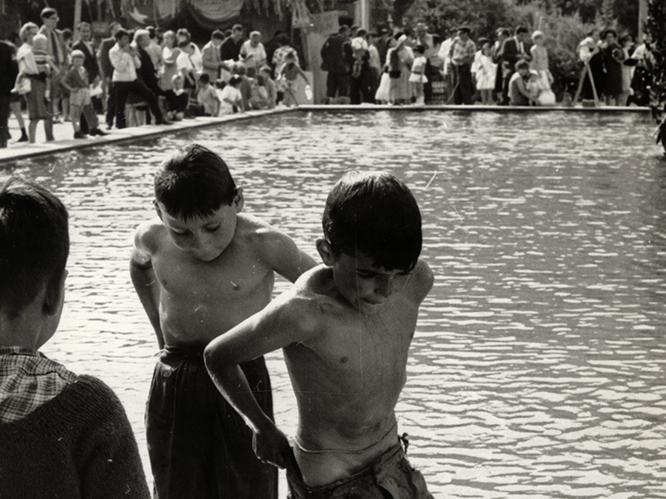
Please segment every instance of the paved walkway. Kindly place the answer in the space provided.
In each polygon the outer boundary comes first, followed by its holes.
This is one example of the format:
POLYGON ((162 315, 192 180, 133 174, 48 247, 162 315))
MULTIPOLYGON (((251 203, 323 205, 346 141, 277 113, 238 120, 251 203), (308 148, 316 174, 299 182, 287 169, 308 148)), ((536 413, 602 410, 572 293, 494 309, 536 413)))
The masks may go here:
POLYGON ((84 139, 73 139, 73 128, 70 122, 54 124, 54 134, 55 140, 51 142, 45 142, 45 136, 42 122, 38 126, 36 143, 32 144, 25 142, 17 143, 16 140, 21 136, 17 121, 12 117, 9 124, 11 137, 8 148, 0 148, 0 164, 19 159, 83 148, 122 141, 135 140, 195 128, 215 125, 223 123, 244 120, 264 116, 284 113, 297 110, 294 108, 280 107, 272 110, 260 111, 253 111, 221 117, 200 117, 174 122, 169 125, 146 125, 119 130, 114 129, 107 131, 102 119, 100 128, 109 134, 102 137, 91 137, 84 139))

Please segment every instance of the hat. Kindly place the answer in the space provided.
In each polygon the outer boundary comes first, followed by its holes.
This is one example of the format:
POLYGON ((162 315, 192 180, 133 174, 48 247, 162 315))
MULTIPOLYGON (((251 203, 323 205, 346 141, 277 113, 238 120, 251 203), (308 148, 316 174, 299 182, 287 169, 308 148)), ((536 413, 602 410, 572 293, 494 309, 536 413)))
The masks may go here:
POLYGON ((601 38, 606 38, 606 36, 610 33, 612 33, 616 39, 618 37, 617 32, 615 29, 611 28, 607 28, 601 32, 601 38))
POLYGON ((406 42, 408 38, 406 34, 402 34, 397 40, 397 42, 401 44, 406 42))
POLYGON ((544 33, 541 31, 538 30, 533 32, 531 37, 533 40, 539 37, 544 37, 544 33))
POLYGON ((78 58, 85 59, 85 55, 84 54, 81 50, 76 49, 72 51, 70 55, 71 59, 78 58))
POLYGON ((468 34, 470 33, 470 28, 467 26, 463 26, 465 25, 458 27, 457 30, 459 32, 464 32, 468 34))

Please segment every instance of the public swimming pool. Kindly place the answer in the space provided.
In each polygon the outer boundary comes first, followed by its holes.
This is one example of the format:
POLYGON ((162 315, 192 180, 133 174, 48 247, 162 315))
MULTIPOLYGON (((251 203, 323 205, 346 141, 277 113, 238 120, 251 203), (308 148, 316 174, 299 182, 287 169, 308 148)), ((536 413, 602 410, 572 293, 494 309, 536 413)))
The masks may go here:
MULTIPOLYGON (((419 201, 424 217, 424 254, 437 276, 434 288, 424 305, 411 352, 407 383, 397 410, 401 430, 410 434, 410 460, 422 470, 435 497, 588 497, 639 498, 666 497, 666 165, 650 141, 651 121, 639 115, 361 112, 286 114, 138 142, 24 161, 5 168, 41 181, 61 196, 70 210, 72 243, 65 313, 59 332, 43 351, 77 372, 96 374, 114 388, 125 404, 147 465, 143 414, 157 347, 154 336, 129 279, 128 262, 135 226, 152 216, 152 174, 164 155, 195 140, 221 153, 245 190, 246 210, 284 229, 313 257, 326 191, 349 168, 392 170, 409 184, 419 201)), ((293 433, 296 411, 285 367, 279 355, 268 357, 273 378, 278 424, 293 433)))

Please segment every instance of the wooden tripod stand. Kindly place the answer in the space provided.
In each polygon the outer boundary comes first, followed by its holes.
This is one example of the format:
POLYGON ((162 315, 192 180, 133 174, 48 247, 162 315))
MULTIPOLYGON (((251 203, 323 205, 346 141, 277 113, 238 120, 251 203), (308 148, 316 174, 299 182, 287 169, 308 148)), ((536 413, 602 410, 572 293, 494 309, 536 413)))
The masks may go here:
POLYGON ((578 85, 573 102, 574 107, 578 101, 586 75, 589 76, 590 81, 592 88, 594 99, 595 107, 599 107, 599 101, 595 83, 593 75, 590 67, 589 62, 585 62, 580 76, 578 85))

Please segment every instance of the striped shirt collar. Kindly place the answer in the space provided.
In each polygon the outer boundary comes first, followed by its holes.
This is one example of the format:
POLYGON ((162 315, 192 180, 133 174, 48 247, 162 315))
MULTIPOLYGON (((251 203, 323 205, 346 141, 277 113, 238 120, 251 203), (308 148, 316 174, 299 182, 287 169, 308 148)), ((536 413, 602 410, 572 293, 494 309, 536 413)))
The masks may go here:
POLYGON ((40 352, 16 346, 10 347, 0 347, 0 424, 18 420, 26 416, 42 405, 55 397, 68 385, 76 380, 76 375, 60 364, 49 359, 40 352))

